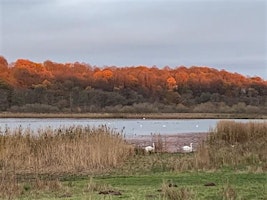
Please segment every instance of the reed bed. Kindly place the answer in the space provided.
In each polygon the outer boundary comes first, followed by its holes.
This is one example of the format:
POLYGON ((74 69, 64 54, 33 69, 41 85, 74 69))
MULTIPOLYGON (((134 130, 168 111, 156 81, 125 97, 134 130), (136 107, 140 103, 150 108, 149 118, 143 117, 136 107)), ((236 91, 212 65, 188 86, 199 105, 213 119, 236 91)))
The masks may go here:
POLYGON ((214 129, 210 131, 209 135, 206 141, 201 144, 197 150, 195 156, 196 168, 219 168, 227 166, 238 168, 247 167, 254 171, 267 171, 267 122, 253 122, 253 121, 246 123, 230 121, 220 121, 214 129))
MULTIPOLYGON (((76 126, 66 128, 52 129, 48 128, 39 130, 37 134, 28 129, 24 130, 20 128, 14 131, 7 129, 3 131, 0 136, 0 198, 9 199, 14 199, 29 191, 41 190, 54 192, 63 190, 64 195, 66 190, 68 195, 68 191, 58 179, 58 174, 73 174, 76 176, 80 174, 102 174, 107 172, 111 169, 117 169, 112 171, 113 175, 120 174, 127 175, 146 174, 166 172, 199 171, 197 170, 210 171, 227 168, 252 172, 255 173, 267 172, 267 122, 263 123, 253 122, 245 123, 229 121, 220 121, 214 129, 210 131, 209 135, 196 150, 195 152, 182 154, 178 153, 174 154, 164 153, 164 142, 158 134, 156 143, 163 148, 159 148, 156 153, 146 154, 134 151, 133 146, 127 143, 124 139, 123 135, 110 129, 105 126, 95 128, 76 126), (27 178, 33 175, 33 180, 29 183, 27 178), (41 175, 47 175, 51 176, 46 180, 41 175), (20 181, 19 175, 26 178, 20 181), (55 174, 56 179, 50 178, 55 174)), ((168 183, 163 183, 162 186, 163 199, 195 199, 197 195, 192 189, 181 186, 170 187, 168 183)), ((226 185, 219 195, 224 199, 236 199, 238 196, 234 187, 226 185)), ((91 180, 85 191, 92 191, 99 190, 102 186, 95 184, 91 180)), ((104 189, 109 187, 103 186, 104 189)))
POLYGON ((24 130, 20 128, 14 131, 6 130, 4 132, 0 137, 0 171, 2 174, 12 171, 16 174, 25 173, 42 174, 65 173, 101 172, 115 167, 126 159, 133 151, 133 147, 125 142, 122 134, 114 131, 104 126, 94 128, 77 126, 66 128, 61 128, 54 130, 49 128, 45 129, 40 129, 37 134, 32 132, 30 129, 24 130))

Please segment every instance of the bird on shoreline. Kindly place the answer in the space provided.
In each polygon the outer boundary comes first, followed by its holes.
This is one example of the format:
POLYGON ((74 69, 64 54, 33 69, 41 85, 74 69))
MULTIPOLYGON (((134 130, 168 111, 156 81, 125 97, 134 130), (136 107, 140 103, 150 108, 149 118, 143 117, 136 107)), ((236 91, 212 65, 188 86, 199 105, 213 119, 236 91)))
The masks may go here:
POLYGON ((182 149, 184 152, 192 152, 193 150, 193 145, 192 147, 193 143, 190 143, 190 146, 183 146, 182 149))
POLYGON ((145 147, 145 151, 149 153, 150 152, 156 151, 155 150, 155 145, 153 141, 152 146, 147 146, 145 147))

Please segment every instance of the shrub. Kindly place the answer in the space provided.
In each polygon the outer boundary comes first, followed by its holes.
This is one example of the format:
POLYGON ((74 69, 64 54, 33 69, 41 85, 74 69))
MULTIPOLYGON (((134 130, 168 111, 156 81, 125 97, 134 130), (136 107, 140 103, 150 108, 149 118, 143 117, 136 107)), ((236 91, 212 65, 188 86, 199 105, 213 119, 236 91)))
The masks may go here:
POLYGON ((12 106, 11 109, 12 112, 29 112, 44 113, 59 112, 59 108, 56 106, 55 106, 44 104, 34 103, 36 104, 27 104, 20 107, 18 106, 12 106))

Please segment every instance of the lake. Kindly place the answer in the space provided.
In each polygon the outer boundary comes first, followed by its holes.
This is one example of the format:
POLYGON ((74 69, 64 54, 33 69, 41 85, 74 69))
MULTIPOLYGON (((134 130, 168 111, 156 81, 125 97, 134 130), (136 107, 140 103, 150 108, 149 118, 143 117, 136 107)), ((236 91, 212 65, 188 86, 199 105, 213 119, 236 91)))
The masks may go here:
MULTIPOLYGON (((75 125, 80 125, 84 126, 97 127, 101 125, 105 125, 119 132, 123 132, 126 137, 133 137, 141 135, 149 135, 153 133, 165 135, 163 134, 173 135, 171 134, 193 133, 208 132, 210 129, 215 127, 218 121, 222 119, 183 119, 185 120, 177 119, 87 119, 83 118, 79 119, 73 118, 0 118, 0 133, 3 134, 5 129, 7 128, 12 130, 20 127, 24 129, 29 128, 35 131, 45 128, 49 127, 55 129, 62 127, 69 127, 75 125)), ((226 119, 231 120, 243 122, 254 121, 267 121, 267 120, 257 120, 235 119, 226 119)))

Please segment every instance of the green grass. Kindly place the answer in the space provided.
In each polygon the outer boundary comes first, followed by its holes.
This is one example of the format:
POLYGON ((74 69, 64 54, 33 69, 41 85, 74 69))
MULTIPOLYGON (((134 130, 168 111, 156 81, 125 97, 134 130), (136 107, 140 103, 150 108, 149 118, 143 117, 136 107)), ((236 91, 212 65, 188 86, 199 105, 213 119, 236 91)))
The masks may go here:
POLYGON ((194 169, 180 172, 164 166, 171 161, 177 162, 182 159, 187 158, 193 158, 196 154, 162 153, 148 155, 138 155, 130 159, 119 167, 110 171, 109 173, 96 175, 81 175, 79 176, 74 174, 57 176, 42 176, 40 181, 38 189, 34 180, 29 182, 25 176, 25 182, 20 182, 20 187, 23 187, 23 194, 19 196, 19 199, 84 199, 94 199, 98 200, 105 199, 123 199, 148 200, 152 199, 157 200, 188 199, 196 200, 209 199, 213 200, 242 199, 267 199, 267 172, 256 172, 252 173, 244 166, 239 169, 235 169, 230 167, 225 167, 220 169, 202 170, 198 171, 194 169), (102 191, 113 191, 120 192, 122 195, 102 194, 98 193, 102 191), (209 187, 204 185, 208 183, 213 183, 216 185, 209 187), (169 187, 170 183, 178 187, 169 187))
POLYGON ((97 176, 92 179, 89 177, 81 179, 77 178, 74 178, 67 181, 62 181, 60 187, 54 191, 49 191, 43 190, 39 193, 35 190, 31 188, 24 192, 25 194, 21 196, 21 199, 29 199, 33 198, 44 199, 124 199, 168 199, 163 196, 163 192, 157 191, 161 189, 164 183, 172 183, 178 186, 171 188, 178 192, 183 188, 189 188, 192 193, 190 199, 230 199, 232 198, 227 198, 227 192, 234 197, 233 199, 267 199, 267 177, 266 173, 261 173, 257 174, 253 173, 238 173, 231 171, 221 171, 219 172, 191 172, 177 173, 173 172, 157 173, 146 175, 142 175, 126 176, 122 175, 110 176, 97 176), (109 190, 121 192, 121 195, 109 195, 97 194, 101 191, 107 191, 109 190), (209 187, 203 185, 210 182, 215 183, 217 186, 209 187), (95 186, 88 189, 88 184, 95 186))

